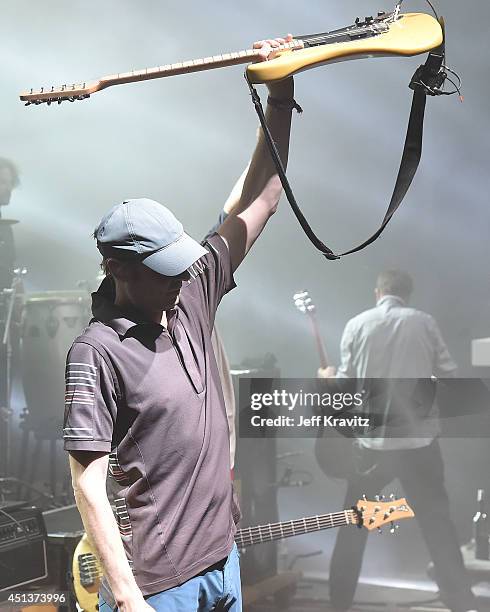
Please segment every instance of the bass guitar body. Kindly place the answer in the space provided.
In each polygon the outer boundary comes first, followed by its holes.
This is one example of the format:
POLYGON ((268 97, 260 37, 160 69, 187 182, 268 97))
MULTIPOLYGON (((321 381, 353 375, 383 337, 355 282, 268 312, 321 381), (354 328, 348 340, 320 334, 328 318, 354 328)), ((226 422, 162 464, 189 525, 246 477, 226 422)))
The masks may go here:
POLYGON ((98 591, 100 584, 102 573, 99 563, 94 553, 94 550, 86 534, 84 534, 77 546, 74 553, 72 563, 73 585, 77 601, 81 609, 87 612, 97 612, 98 608, 98 591))
POLYGON ((364 38, 334 42, 335 38, 327 38, 328 44, 322 44, 318 46, 308 46, 308 37, 296 37, 305 40, 306 48, 293 51, 287 50, 282 52, 270 62, 262 62, 249 65, 247 69, 248 76, 253 83, 263 83, 280 80, 305 70, 325 64, 361 58, 395 56, 411 56, 423 53, 439 46, 443 41, 443 33, 440 23, 430 15, 422 13, 408 13, 399 15, 397 19, 389 24, 386 30, 380 29, 377 35, 364 38))
POLYGON ((335 479, 343 479, 350 480, 362 475, 367 475, 375 468, 375 464, 367 461, 365 450, 359 446, 357 440, 345 437, 339 433, 333 433, 330 427, 328 436, 324 436, 324 429, 320 428, 315 444, 315 456, 318 464, 326 476, 335 479))

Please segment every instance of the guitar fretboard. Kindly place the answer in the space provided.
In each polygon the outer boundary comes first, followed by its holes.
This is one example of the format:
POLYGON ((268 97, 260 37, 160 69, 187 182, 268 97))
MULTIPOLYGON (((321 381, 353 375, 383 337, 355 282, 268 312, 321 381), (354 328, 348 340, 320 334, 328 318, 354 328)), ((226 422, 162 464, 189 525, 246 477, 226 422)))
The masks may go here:
MULTIPOLYGON (((156 78, 160 78, 177 74, 194 72, 244 63, 248 63, 251 59, 260 57, 258 49, 249 49, 217 55, 164 65, 157 67, 106 76, 101 79, 101 83, 106 86, 156 78)), ((302 48, 303 44, 301 40, 293 40, 274 49, 278 51, 287 50, 292 50, 302 48)))
POLYGON ((235 536, 235 541, 239 548, 245 548, 249 546, 263 542, 268 542, 294 536, 342 526, 350 524, 358 524, 357 516, 353 510, 345 510, 341 512, 320 515, 294 520, 251 527, 238 530, 235 536))

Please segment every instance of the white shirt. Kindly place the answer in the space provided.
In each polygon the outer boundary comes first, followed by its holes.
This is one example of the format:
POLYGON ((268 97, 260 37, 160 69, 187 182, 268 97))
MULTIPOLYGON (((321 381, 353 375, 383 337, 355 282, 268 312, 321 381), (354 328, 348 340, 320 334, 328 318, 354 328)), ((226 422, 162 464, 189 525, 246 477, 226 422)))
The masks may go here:
MULTIPOLYGON (((370 378, 391 379, 428 379, 432 376, 441 377, 453 377, 457 367, 450 355, 434 318, 428 314, 406 306, 404 301, 398 296, 386 295, 381 298, 375 307, 360 314, 349 321, 344 330, 341 343, 341 364, 337 372, 337 378, 357 378, 362 380, 370 378)), ((403 437, 389 437, 389 426, 379 427, 380 437, 361 437, 360 442, 366 447, 378 449, 399 449, 416 448, 428 445, 440 431, 437 406, 435 402, 427 415, 422 418, 415 414, 405 414, 406 421, 403 428, 403 437)))

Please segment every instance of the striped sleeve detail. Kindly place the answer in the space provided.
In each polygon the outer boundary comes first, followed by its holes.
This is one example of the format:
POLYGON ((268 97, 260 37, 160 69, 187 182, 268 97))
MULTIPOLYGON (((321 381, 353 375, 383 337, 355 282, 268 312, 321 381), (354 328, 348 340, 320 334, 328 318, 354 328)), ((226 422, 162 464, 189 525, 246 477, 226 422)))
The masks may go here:
POLYGON ((129 486, 130 482, 127 475, 122 469, 120 464, 117 449, 116 447, 110 454, 108 460, 108 468, 110 476, 118 483, 124 486, 129 486))
POLYGON ((114 499, 114 512, 116 520, 121 536, 132 536, 132 528, 130 519, 125 499, 124 497, 114 499))
POLYGON ((65 415, 63 429, 64 446, 66 450, 81 450, 106 451, 110 453, 113 428, 117 413, 117 397, 112 374, 105 361, 94 347, 86 343, 76 341, 68 354, 65 375, 65 415))

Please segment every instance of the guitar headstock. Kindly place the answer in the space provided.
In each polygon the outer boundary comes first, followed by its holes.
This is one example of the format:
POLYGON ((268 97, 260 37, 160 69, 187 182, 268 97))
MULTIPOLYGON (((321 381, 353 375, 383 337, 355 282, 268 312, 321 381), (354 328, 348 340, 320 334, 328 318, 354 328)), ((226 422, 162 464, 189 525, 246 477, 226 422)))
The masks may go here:
POLYGON ((294 304, 298 309, 301 313, 306 314, 315 313, 316 307, 313 302, 310 296, 308 291, 301 291, 293 295, 294 304))
POLYGON ((388 501, 383 501, 385 496, 376 496, 375 501, 369 501, 364 498, 358 501, 354 508, 354 515, 357 516, 357 523, 369 530, 380 529, 383 525, 390 524, 391 526, 390 530, 393 534, 397 527, 395 521, 411 518, 415 516, 413 511, 408 504, 405 498, 395 499, 392 494, 388 501))
POLYGON ((56 88, 54 86, 48 87, 42 87, 38 90, 30 89, 32 90, 24 92, 19 96, 22 101, 26 102, 26 106, 33 104, 38 105, 44 103, 49 105, 53 103, 61 104, 61 102, 68 101, 72 102, 85 99, 100 89, 100 82, 92 82, 90 83, 81 83, 65 84, 56 88))

